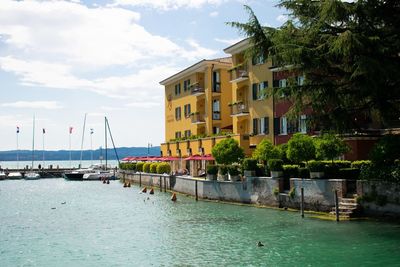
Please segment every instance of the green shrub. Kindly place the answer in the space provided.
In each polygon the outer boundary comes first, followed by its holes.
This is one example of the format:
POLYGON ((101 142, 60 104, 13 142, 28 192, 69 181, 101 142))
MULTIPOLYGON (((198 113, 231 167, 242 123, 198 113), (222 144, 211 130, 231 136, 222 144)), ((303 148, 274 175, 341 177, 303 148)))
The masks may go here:
POLYGON ((157 168, 159 163, 155 162, 153 163, 151 163, 150 168, 150 173, 157 173, 157 168))
POLYGON ((124 170, 126 170, 126 164, 128 163, 123 162, 121 163, 119 163, 119 169, 124 170))
POLYGON ((290 160, 296 163, 298 163, 304 161, 308 161, 312 159, 315 159, 315 146, 312 137, 299 133, 297 133, 293 135, 293 137, 288 141, 287 158, 290 160))
POLYGON ((271 171, 283 171, 283 160, 279 159, 271 159, 268 161, 268 165, 271 171))
POLYGON ((375 145, 370 154, 370 158, 374 164, 375 164, 380 167, 381 166, 390 166, 394 165, 394 161, 399 158, 400 144, 400 136, 398 135, 387 135, 383 137, 375 144, 375 145))
POLYGON ((150 173, 150 167, 152 163, 148 162, 146 162, 145 164, 144 162, 143 168, 143 172, 148 173, 150 173))
POLYGON ((360 170, 356 168, 342 168, 344 169, 339 169, 338 176, 339 179, 349 179, 354 180, 358 179, 360 174, 360 170))
POLYGON ((169 174, 171 171, 171 167, 168 163, 164 162, 160 163, 159 163, 157 167, 157 173, 160 174, 165 174, 163 173, 169 174))
POLYGON ((335 158, 350 151, 350 148, 342 139, 335 135, 330 133, 326 133, 321 136, 315 139, 314 140, 315 145, 316 149, 316 154, 317 158, 322 159, 328 159, 332 161, 335 158))
POLYGON ((282 157, 282 152, 279 148, 279 147, 273 145, 269 140, 265 139, 263 139, 257 146, 253 153, 253 158, 263 162, 268 162, 269 159, 278 159, 282 157))
POLYGON ((228 172, 231 176, 236 176, 240 174, 240 172, 237 166, 233 165, 229 165, 231 166, 227 166, 228 172))
POLYGON ((358 160, 360 161, 355 161, 351 163, 351 168, 356 168, 362 170, 360 169, 364 166, 369 166, 373 163, 369 160, 358 160))
POLYGON ((305 168, 301 167, 298 170, 299 178, 310 178, 310 173, 308 169, 309 168, 305 168))
POLYGON ((261 177, 265 176, 266 172, 265 171, 265 165, 263 164, 257 164, 256 172, 256 176, 261 177))
POLYGON ((296 196, 296 192, 294 187, 292 188, 291 188, 288 194, 291 199, 292 199, 296 196))
POLYGON ((308 161, 307 165, 310 172, 324 172, 325 170, 325 163, 321 161, 311 160, 312 161, 308 161))
POLYGON ((219 165, 219 172, 221 175, 225 175, 228 174, 228 167, 224 165, 219 165))
POLYGON ((279 192, 279 188, 277 187, 275 188, 274 188, 273 192, 274 196, 278 196, 279 192))
POLYGON ((218 172, 218 166, 216 165, 208 165, 207 168, 207 174, 214 175, 216 175, 218 172))
POLYGON ((283 165, 283 168, 284 176, 288 178, 295 178, 299 177, 299 165, 283 165))
POLYGON ((250 171, 256 171, 257 167, 257 160, 249 158, 245 158, 243 161, 242 166, 243 164, 243 170, 250 171))
POLYGON ((340 169, 337 165, 333 164, 326 164, 324 174, 325 172, 325 178, 332 179, 338 179, 339 177, 339 169, 340 169))
POLYGON ((141 172, 143 171, 143 168, 144 162, 137 162, 136 165, 136 171, 141 172))
POLYGON ((239 162, 244 156, 244 152, 242 148, 239 146, 239 142, 232 138, 226 138, 220 142, 215 145, 212 149, 212 154, 218 164, 231 164, 237 162, 239 162))

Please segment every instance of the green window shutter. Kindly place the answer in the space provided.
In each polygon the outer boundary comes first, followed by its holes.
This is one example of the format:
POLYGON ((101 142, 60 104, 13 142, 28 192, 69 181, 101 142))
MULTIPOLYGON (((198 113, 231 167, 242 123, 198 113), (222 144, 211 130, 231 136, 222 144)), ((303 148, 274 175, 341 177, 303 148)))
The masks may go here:
POLYGON ((257 85, 255 82, 252 86, 252 96, 253 100, 257 100, 257 85))

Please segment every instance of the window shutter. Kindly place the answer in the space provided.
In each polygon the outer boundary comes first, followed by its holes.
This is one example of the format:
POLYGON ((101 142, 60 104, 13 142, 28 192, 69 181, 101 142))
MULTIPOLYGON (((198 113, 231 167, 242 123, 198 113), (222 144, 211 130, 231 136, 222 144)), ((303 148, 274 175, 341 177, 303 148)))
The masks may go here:
POLYGON ((257 85, 255 82, 252 86, 252 92, 253 100, 257 100, 257 85))
POLYGON ((280 118, 278 117, 279 118, 274 118, 274 135, 279 135, 280 131, 280 118))
POLYGON ((273 80, 273 87, 275 88, 279 87, 279 80, 273 80))
POLYGON ((264 120, 264 130, 263 128, 264 134, 269 134, 269 117, 265 117, 263 118, 264 120))
POLYGON ((258 120, 256 118, 254 119, 253 120, 253 133, 254 135, 258 134, 258 129, 257 128, 258 124, 258 120))
POLYGON ((264 81, 263 84, 263 89, 268 88, 268 81, 264 81))

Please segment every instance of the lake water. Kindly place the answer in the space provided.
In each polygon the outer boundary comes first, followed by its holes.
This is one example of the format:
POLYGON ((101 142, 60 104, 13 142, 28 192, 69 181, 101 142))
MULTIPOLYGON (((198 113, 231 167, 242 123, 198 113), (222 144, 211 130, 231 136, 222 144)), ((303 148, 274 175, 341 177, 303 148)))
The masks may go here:
MULTIPOLYGON (((73 167, 78 168, 80 162, 83 168, 88 167, 93 164, 101 164, 99 163, 105 164, 105 160, 102 161, 98 160, 82 160, 82 163, 78 160, 73 160, 71 161, 45 161, 43 164, 43 161, 35 161, 34 163, 34 167, 37 168, 39 164, 43 167, 47 168, 51 165, 55 168, 59 167, 60 168, 68 168, 73 167)), ((1 168, 6 169, 6 168, 13 169, 17 168, 18 165, 20 167, 18 168, 23 168, 27 166, 31 167, 32 161, 0 161, 0 164, 1 168)), ((117 160, 108 160, 107 165, 111 167, 115 167, 119 164, 117 160)))
POLYGON ((210 202, 199 201, 179 195, 176 203, 170 201, 170 193, 161 193, 156 189, 154 195, 141 194, 138 187, 125 188, 116 180, 107 185, 97 181, 89 182, 77 182, 60 179, 45 179, 32 181, 0 180, 0 266, 7 266, 400 266, 400 225, 370 221, 342 222, 323 221, 307 217, 302 219, 298 213, 210 202), (265 247, 257 247, 257 241, 264 243, 265 247))

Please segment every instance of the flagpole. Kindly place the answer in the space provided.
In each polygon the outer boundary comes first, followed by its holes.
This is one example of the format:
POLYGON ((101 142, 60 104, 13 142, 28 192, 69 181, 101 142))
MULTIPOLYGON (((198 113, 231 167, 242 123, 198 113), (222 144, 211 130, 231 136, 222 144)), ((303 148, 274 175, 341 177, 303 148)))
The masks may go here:
POLYGON ((90 134, 90 141, 91 155, 91 165, 93 165, 93 153, 92 140, 93 130, 91 127, 90 134))
POLYGON ((34 141, 35 137, 34 139, 35 135, 34 137, 35 131, 35 114, 33 117, 33 132, 32 147, 32 164, 31 168, 33 171, 34 165, 34 155, 35 143, 34 141))
POLYGON ((16 136, 17 144, 17 169, 19 169, 19 127, 17 126, 16 136))
POLYGON ((45 166, 45 147, 44 138, 45 134, 45 130, 43 127, 42 134, 42 138, 43 152, 43 169, 45 166))
POLYGON ((70 126, 69 133, 69 154, 70 168, 71 170, 72 166, 71 159, 72 159, 71 152, 71 131, 72 133, 71 128, 70 126))

